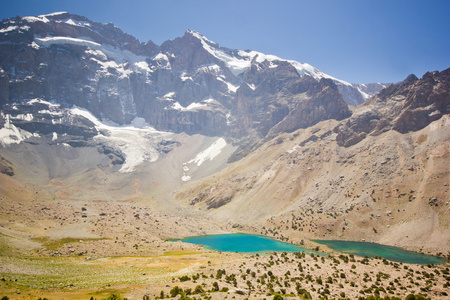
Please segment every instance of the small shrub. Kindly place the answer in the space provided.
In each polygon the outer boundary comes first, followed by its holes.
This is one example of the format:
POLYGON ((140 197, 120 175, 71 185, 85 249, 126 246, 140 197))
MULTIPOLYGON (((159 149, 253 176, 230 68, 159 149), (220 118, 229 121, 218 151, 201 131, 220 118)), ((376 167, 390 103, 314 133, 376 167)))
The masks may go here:
POLYGON ((277 294, 273 297, 273 300, 283 300, 283 297, 281 295, 277 294))
POLYGON ((424 300, 426 299, 423 295, 419 294, 417 295, 413 294, 409 294, 405 299, 406 300, 424 300))
POLYGON ((203 288, 199 285, 197 285, 194 290, 193 293, 194 294, 200 294, 204 292, 203 288))
POLYGON ((182 292, 182 288, 181 290, 178 286, 173 287, 170 291, 170 294, 173 299, 175 297, 182 292))
POLYGON ((217 282, 215 282, 214 281, 213 286, 214 291, 219 291, 219 286, 217 282))

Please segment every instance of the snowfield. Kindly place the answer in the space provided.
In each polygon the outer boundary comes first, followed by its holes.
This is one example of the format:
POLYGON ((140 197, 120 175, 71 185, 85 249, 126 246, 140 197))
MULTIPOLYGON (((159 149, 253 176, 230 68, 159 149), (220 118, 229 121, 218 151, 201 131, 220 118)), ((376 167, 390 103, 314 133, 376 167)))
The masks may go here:
POLYGON ((125 162, 122 166, 119 172, 131 172, 135 170, 137 166, 144 162, 155 162, 159 157, 159 153, 157 149, 157 146, 160 141, 164 139, 170 139, 173 134, 166 132, 160 132, 149 126, 145 122, 142 118, 135 118, 132 123, 133 125, 118 126, 113 124, 107 124, 100 121, 87 110, 82 108, 75 107, 70 110, 72 114, 83 116, 93 122, 99 132, 107 132, 108 135, 99 134, 94 138, 121 150, 125 157, 125 162))
MULTIPOLYGON (((94 140, 118 150, 123 154, 124 162, 118 171, 123 173, 135 171, 138 166, 145 162, 154 162, 158 160, 161 154, 158 150, 158 146, 161 141, 174 139, 177 135, 173 133, 159 131, 150 126, 143 118, 137 117, 128 125, 118 125, 114 123, 100 120, 89 111, 83 108, 78 107, 74 107, 65 111, 60 108, 60 105, 51 103, 40 99, 34 99, 27 102, 31 104, 37 103, 44 104, 49 108, 39 110, 39 113, 44 113, 52 115, 55 119, 52 119, 53 124, 61 123, 63 118, 67 118, 67 114, 75 116, 80 116, 92 122, 99 133, 94 138, 94 140)), ((6 147, 12 144, 18 144, 32 137, 40 137, 39 133, 33 133, 20 129, 13 124, 15 120, 33 121, 34 117, 32 113, 12 115, 1 112, 1 116, 5 121, 4 127, 0 129, 0 145, 6 147)), ((194 153, 195 157, 183 164, 183 172, 182 181, 190 181, 192 176, 185 173, 202 166, 206 161, 210 161, 217 157, 227 145, 225 139, 221 138, 217 138, 205 149, 199 153, 194 153)), ((189 110, 201 108, 206 106, 210 103, 216 101, 213 99, 208 99, 198 103, 194 103, 185 108, 177 103, 174 104, 181 110, 189 110)), ((49 137, 52 142, 58 143, 59 136, 55 131, 49 137)), ((71 148, 69 144, 64 145, 71 148)))
MULTIPOLYGON (((115 124, 108 124, 97 119, 92 113, 85 109, 77 107, 69 108, 69 114, 81 116, 91 121, 95 126, 99 133, 94 139, 121 151, 124 155, 125 161, 118 172, 130 172, 135 170, 137 166, 144 162, 153 162, 157 160, 160 154, 157 149, 159 142, 173 138, 174 134, 171 133, 158 131, 148 125, 143 118, 136 117, 130 125, 119 126, 115 124)), ((1 112, 1 117, 5 118, 5 124, 0 130, 0 144, 4 147, 13 144, 18 144, 32 137, 39 137, 39 134, 26 131, 15 126, 12 121, 17 120, 33 121, 33 115, 29 113, 27 114, 19 114, 14 116, 1 112)), ((37 102, 47 105, 48 109, 39 111, 39 113, 47 113, 57 117, 64 117, 64 113, 60 110, 60 106, 40 99, 33 99, 27 103, 32 104, 37 102)), ((58 141, 58 134, 54 131, 51 136, 52 141, 58 141)), ((61 123, 60 119, 57 118, 52 120, 53 124, 61 123)))
POLYGON ((29 132, 16 127, 14 124, 11 124, 10 119, 10 115, 3 115, 3 111, 1 116, 6 118, 6 121, 4 127, 0 129, 0 142, 3 147, 13 144, 18 144, 30 137, 34 135, 33 134, 29 132))
POLYGON ((96 42, 92 41, 87 37, 81 39, 79 38, 75 38, 59 36, 45 37, 41 37, 35 36, 34 41, 38 46, 43 47, 49 47, 52 45, 58 44, 62 45, 67 44, 87 47, 87 53, 92 53, 91 50, 99 51, 108 58, 113 60, 119 65, 127 62, 133 65, 138 63, 137 67, 142 68, 146 68, 144 64, 147 58, 148 57, 137 55, 127 50, 116 48, 111 45, 107 44, 100 44, 96 42))
POLYGON ((193 159, 187 162, 190 163, 194 163, 198 166, 200 166, 207 160, 211 160, 221 153, 222 149, 227 145, 226 141, 222 138, 217 139, 213 144, 203 151, 198 154, 197 155, 194 159, 193 159))
POLYGON ((219 138, 214 142, 206 149, 199 153, 192 159, 185 163, 183 163, 183 175, 181 179, 183 181, 190 181, 192 177, 186 174, 190 169, 189 165, 194 164, 198 167, 199 167, 205 162, 209 160, 212 160, 220 154, 227 144, 224 138, 219 138))

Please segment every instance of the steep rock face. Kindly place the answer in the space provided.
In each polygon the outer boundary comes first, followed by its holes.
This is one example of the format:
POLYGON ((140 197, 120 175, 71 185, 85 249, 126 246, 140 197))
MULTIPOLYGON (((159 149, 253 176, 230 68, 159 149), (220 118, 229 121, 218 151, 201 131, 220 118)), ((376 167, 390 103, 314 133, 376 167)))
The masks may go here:
POLYGON ((169 110, 164 113, 156 115, 148 120, 152 124, 158 124, 160 128, 164 128, 169 131, 174 132, 184 132, 190 134, 201 133, 212 136, 220 136, 226 129, 226 119, 223 107, 218 103, 216 109, 211 108, 205 109, 206 106, 211 106, 210 102, 204 102, 199 105, 204 107, 199 109, 193 108, 186 111, 179 111, 175 109, 169 110))
POLYGON ((8 72, 10 79, 10 102, 24 100, 37 97, 64 104, 81 106, 93 111, 96 115, 114 120, 120 123, 129 123, 136 114, 130 83, 127 77, 123 76, 130 68, 129 64, 121 56, 151 55, 154 48, 151 44, 143 44, 111 24, 102 24, 93 22, 81 16, 62 13, 37 17, 29 17, 9 19, 3 22, 3 33, 0 37, 1 44, 0 48, 1 62, 3 69, 8 72), (98 49, 110 50, 107 55, 98 49), (116 60, 108 58, 113 56, 116 60))
POLYGON ((219 110, 213 113, 208 105, 195 105, 195 111, 189 105, 213 98, 226 103, 228 90, 227 84, 217 79, 221 72, 213 62, 211 55, 197 46, 201 41, 190 32, 173 42, 172 48, 166 51, 172 43, 168 42, 158 51, 159 47, 149 42, 144 45, 111 24, 105 25, 93 22, 79 16, 62 13, 62 14, 12 19, 5 21, 2 38, 5 42, 0 45, 2 66, 10 75, 9 96, 12 102, 26 100, 32 98, 40 98, 70 106, 74 105, 86 108, 100 118, 107 119, 122 124, 129 124, 136 117, 143 117, 158 129, 209 133, 221 130, 226 116, 219 110), (178 126, 176 122, 183 119, 187 126, 178 126), (203 117, 213 118, 198 122, 203 117), (195 112, 206 109, 197 116, 195 112), (209 126, 218 123, 214 129, 209 126))
POLYGON ((288 83, 300 79, 299 75, 291 65, 280 62, 274 62, 264 61, 260 63, 253 61, 251 67, 244 75, 247 82, 241 86, 237 94, 235 105, 232 111, 232 115, 236 118, 236 129, 241 134, 255 130, 260 136, 264 137, 272 127, 279 123, 289 112, 289 103, 291 100, 282 96, 282 91, 288 83))
POLYGON ((244 78, 251 83, 242 85, 237 92, 236 104, 232 113, 236 117, 237 130, 242 134, 254 131, 262 138, 268 134, 272 136, 284 132, 290 132, 311 126, 323 120, 332 119, 340 120, 351 115, 347 105, 343 100, 334 82, 329 79, 322 79, 318 81, 309 76, 300 77, 291 65, 280 62, 270 62, 265 61, 261 63, 252 63, 252 67, 244 74, 244 78))
POLYGON ((23 130, 25 135, 33 135, 37 137, 42 136, 48 136, 53 143, 64 143, 74 147, 87 145, 98 132, 93 123, 89 120, 81 116, 71 114, 67 111, 63 110, 57 105, 53 105, 47 102, 34 100, 29 102, 5 106, 2 111, 0 117, 5 127, 13 131, 23 130))
MULTIPOLYGON (((268 113, 259 111, 247 117, 251 122, 244 121, 248 130, 253 128, 261 134, 267 133, 288 114, 284 102, 292 100, 281 99, 283 86, 289 82, 305 77, 318 81, 328 78, 336 84, 338 93, 348 95, 352 94, 351 99, 346 96, 344 100, 352 104, 364 100, 363 93, 349 84, 331 77, 309 65, 287 60, 253 51, 244 51, 225 48, 207 39, 195 31, 187 30, 183 37, 168 41, 159 46, 151 42, 143 43, 111 24, 103 24, 91 21, 84 17, 63 12, 35 17, 18 17, 5 20, 0 23, 0 69, 0 104, 22 101, 38 98, 70 107, 74 105, 88 109, 98 118, 110 120, 120 124, 129 124, 137 117, 143 118, 158 130, 216 135, 239 135, 235 126, 241 126, 242 110, 238 109, 247 106, 252 114, 253 103, 242 103, 241 95, 237 91, 239 87, 257 87, 257 97, 271 98, 268 113), (258 127, 255 122, 263 122, 258 127)), ((287 130, 294 130, 296 126, 290 125, 287 130)))
POLYGON ((413 75, 408 76, 402 83, 392 85, 384 89, 376 96, 369 101, 358 108, 350 119, 345 121, 335 128, 338 144, 342 146, 350 146, 359 142, 368 135, 378 135, 383 132, 393 129, 401 133, 405 133, 422 129, 432 122, 439 119, 444 115, 450 113, 450 68, 441 72, 431 72, 427 73, 420 79, 413 75))
POLYGON ((318 89, 312 89, 307 92, 308 99, 300 102, 292 109, 290 109, 289 114, 278 124, 272 128, 271 133, 276 134, 284 132, 291 132, 301 128, 306 128, 316 124, 321 121, 331 119, 341 120, 350 116, 351 112, 339 93, 334 83, 330 80, 326 79, 322 79, 318 85, 318 89))
POLYGON ((0 107, 9 102, 9 77, 7 73, 0 67, 0 107))
POLYGON ((405 87, 406 96, 404 108, 396 119, 392 128, 402 133, 412 131, 416 131, 423 128, 432 122, 439 119, 445 114, 450 113, 450 68, 441 72, 429 72, 424 75, 420 81, 415 82, 409 87, 405 87))

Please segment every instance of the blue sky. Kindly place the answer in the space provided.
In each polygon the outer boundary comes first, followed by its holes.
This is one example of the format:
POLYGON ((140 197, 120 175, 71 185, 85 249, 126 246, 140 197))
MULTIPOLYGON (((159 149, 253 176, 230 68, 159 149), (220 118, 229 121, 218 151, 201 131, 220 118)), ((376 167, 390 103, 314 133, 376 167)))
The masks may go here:
POLYGON ((187 29, 196 30, 211 40, 228 48, 257 50, 264 53, 308 63, 330 75, 343 80, 357 83, 401 81, 413 72, 420 78, 426 71, 443 70, 450 67, 450 0, 444 0, 296 0, 191 0, 75 0, 0 0, 0 18, 46 14, 57 11, 64 11, 85 16, 94 21, 106 23, 110 22, 144 42, 150 40, 157 44, 183 35, 187 29))

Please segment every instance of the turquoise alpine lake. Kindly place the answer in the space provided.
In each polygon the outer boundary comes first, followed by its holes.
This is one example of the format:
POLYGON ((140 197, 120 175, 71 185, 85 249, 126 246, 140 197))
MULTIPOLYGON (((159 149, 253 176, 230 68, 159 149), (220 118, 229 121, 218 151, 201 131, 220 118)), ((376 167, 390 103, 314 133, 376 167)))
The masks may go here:
MULTIPOLYGON (((201 245, 208 249, 225 252, 255 253, 272 252, 304 252, 325 255, 321 253, 295 245, 290 244, 278 241, 266 236, 238 233, 232 234, 211 235, 203 236, 189 237, 179 240, 171 240, 201 245)), ((332 240, 313 240, 314 242, 325 245, 336 251, 364 257, 380 257, 391 261, 398 262, 416 264, 441 264, 445 262, 445 258, 433 256, 415 252, 407 251, 397 247, 383 245, 374 243, 332 240)))
POLYGON ((184 238, 180 241, 201 245, 208 249, 225 252, 257 253, 268 252, 315 252, 310 250, 294 245, 278 241, 265 236, 236 233, 234 234, 228 234, 214 235, 191 237, 184 238))
POLYGON ((391 261, 415 264, 441 264, 445 262, 445 258, 433 256, 415 252, 407 251, 397 247, 383 245, 374 243, 332 240, 313 240, 314 242, 326 245, 336 251, 362 256, 373 257, 381 257, 391 261))

